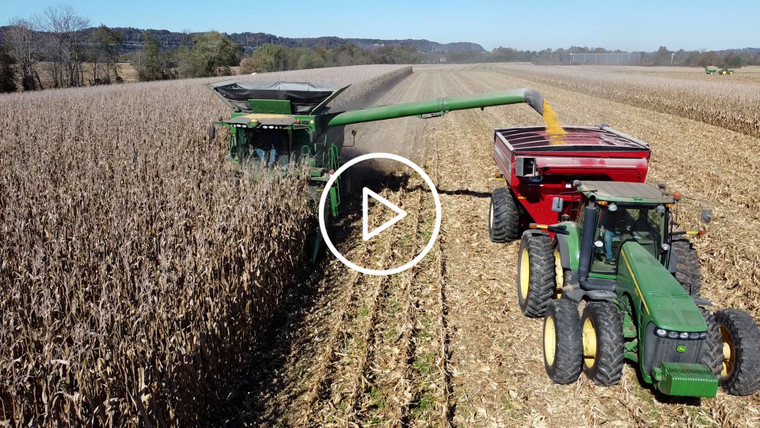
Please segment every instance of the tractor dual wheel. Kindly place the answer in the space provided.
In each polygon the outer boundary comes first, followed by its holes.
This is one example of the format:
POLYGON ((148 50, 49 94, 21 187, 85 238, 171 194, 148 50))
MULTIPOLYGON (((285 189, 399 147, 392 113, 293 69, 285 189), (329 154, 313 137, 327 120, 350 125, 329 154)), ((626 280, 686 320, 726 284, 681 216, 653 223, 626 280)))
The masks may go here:
POLYGON ((676 271, 674 275, 676 279, 690 296, 697 297, 700 295, 701 282, 700 265, 693 243, 686 239, 678 239, 671 242, 671 247, 674 252, 676 263, 676 271))
POLYGON ((510 190, 506 187, 494 189, 491 198, 489 213, 489 234, 492 242, 499 243, 503 243, 513 241, 519 238, 519 212, 517 204, 510 190))
POLYGON ((721 343, 722 359, 721 370, 719 376, 719 384, 728 394, 743 396, 750 395, 760 390, 760 330, 756 322, 747 312, 736 309, 726 309, 716 312, 714 317, 719 333, 721 343))
POLYGON ((518 257, 518 271, 517 286, 518 302, 523 314, 529 317, 543 317, 546 311, 546 307, 555 295, 556 291, 556 278, 558 274, 555 268, 555 253, 551 238, 545 231, 526 230, 522 236, 518 257))
POLYGON ((593 302, 586 305, 583 312, 582 322, 583 366, 586 376, 598 385, 609 386, 618 384, 621 378, 624 362, 624 342, 622 321, 620 311, 614 303, 608 302, 593 302))
POLYGON ((544 322, 543 337, 544 364, 547 373, 554 382, 560 384, 568 384, 576 381, 581 372, 582 358, 581 326, 580 319, 576 303, 568 299, 551 300, 548 305, 544 322))
POLYGON ((702 346, 702 350, 700 359, 700 363, 705 365, 710 369, 713 374, 717 376, 721 374, 723 362, 723 349, 720 331, 719 327, 712 312, 702 307, 698 307, 708 327, 707 337, 702 346))

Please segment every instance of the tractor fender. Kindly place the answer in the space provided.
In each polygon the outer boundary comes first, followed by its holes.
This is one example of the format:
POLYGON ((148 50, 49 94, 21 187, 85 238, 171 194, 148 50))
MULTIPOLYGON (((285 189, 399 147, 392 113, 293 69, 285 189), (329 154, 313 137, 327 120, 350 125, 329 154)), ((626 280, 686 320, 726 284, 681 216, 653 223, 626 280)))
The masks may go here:
POLYGON ((669 250, 668 259, 668 270, 673 276, 677 272, 677 268, 678 264, 676 253, 672 248, 669 250))
POLYGON ((561 265, 563 269, 571 269, 569 252, 567 240, 565 236, 557 233, 556 237, 557 245, 560 253, 561 265))
POLYGON ((578 269, 580 253, 580 247, 581 235, 578 226, 573 222, 564 222, 559 224, 565 226, 567 233, 563 234, 559 233, 555 234, 555 238, 560 254, 562 268, 570 270, 575 274, 578 269))

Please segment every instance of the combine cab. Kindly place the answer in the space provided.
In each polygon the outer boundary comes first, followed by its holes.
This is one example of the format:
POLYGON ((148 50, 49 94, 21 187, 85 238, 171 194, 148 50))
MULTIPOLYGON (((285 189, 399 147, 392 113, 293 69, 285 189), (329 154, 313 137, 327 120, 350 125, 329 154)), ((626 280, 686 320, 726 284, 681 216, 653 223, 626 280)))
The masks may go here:
MULTIPOLYGON (((491 237, 496 243, 520 238, 517 285, 518 302, 524 316, 544 318, 544 363, 551 380, 564 384, 574 382, 582 371, 599 386, 619 383, 625 358, 636 364, 643 380, 669 396, 715 397, 719 385, 730 394, 749 395, 760 389, 760 329, 748 313, 735 309, 709 311, 710 302, 700 296, 699 260, 688 236, 699 235, 704 231, 676 231, 672 211, 682 196, 665 192, 665 186, 653 187, 644 183, 650 152, 646 144, 604 126, 597 128, 568 128, 565 136, 548 136, 539 127, 496 130, 494 157, 510 187, 494 190, 489 218, 491 237), (519 234, 526 222, 527 230, 519 234)), ((709 210, 702 213, 704 222, 711 220, 709 210)))

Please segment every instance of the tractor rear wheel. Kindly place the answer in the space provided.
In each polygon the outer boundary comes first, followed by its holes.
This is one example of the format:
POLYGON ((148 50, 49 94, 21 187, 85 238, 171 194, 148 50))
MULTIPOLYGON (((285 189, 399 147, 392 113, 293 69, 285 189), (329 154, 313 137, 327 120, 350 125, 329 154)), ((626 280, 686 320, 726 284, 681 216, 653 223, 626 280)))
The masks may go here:
POLYGON ((707 309, 701 307, 699 308, 708 327, 707 337, 703 345, 702 352, 700 359, 700 363, 706 365, 716 376, 721 374, 723 362, 723 353, 721 335, 719 327, 715 320, 715 316, 707 309))
POLYGON ((518 257, 518 271, 517 286, 518 302, 523 314, 529 317, 541 317, 545 314, 547 305, 555 294, 556 285, 555 256, 551 238, 548 234, 542 231, 526 230, 522 236, 518 257))
POLYGON ((491 197, 489 212, 489 234, 492 242, 499 243, 503 243, 513 241, 519 238, 519 211, 515 200, 509 188, 505 187, 501 187, 494 190, 491 197))
POLYGON ((582 321, 583 366, 586 376, 597 384, 604 386, 610 386, 618 384, 621 378, 624 362, 624 341, 621 314, 617 306, 610 302, 593 302, 586 305, 583 312, 582 321))
POLYGON ((568 384, 576 381, 581 372, 582 358, 581 328, 579 315, 576 303, 568 299, 552 300, 548 305, 544 322, 543 339, 544 362, 546 371, 549 376, 555 383, 568 384))
POLYGON ((695 297, 700 295, 701 282, 700 263, 693 245, 688 239, 678 239, 671 242, 671 247, 674 252, 677 266, 676 267, 675 277, 689 295, 695 297))
POLYGON ((747 312, 736 309, 725 309, 715 313, 715 320, 719 329, 722 343, 723 359, 722 369, 718 379, 721 387, 729 394, 744 396, 753 394, 760 389, 760 330, 756 322, 747 312))

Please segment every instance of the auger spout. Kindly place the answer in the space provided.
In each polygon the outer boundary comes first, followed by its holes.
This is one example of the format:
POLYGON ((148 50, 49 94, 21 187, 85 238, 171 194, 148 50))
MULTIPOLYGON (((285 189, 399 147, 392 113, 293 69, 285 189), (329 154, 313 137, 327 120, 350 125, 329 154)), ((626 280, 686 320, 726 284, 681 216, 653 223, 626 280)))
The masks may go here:
POLYGON ((523 88, 491 93, 460 96, 446 97, 431 100, 394 105, 373 107, 365 109, 342 112, 331 118, 326 126, 331 127, 411 116, 432 117, 442 116, 451 111, 520 103, 526 103, 539 113, 543 115, 543 97, 535 90, 528 88, 523 88))

